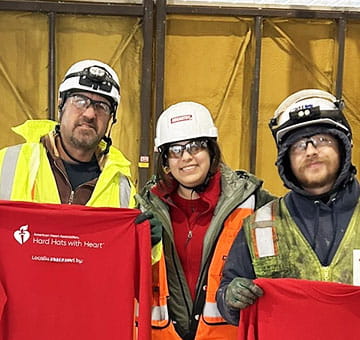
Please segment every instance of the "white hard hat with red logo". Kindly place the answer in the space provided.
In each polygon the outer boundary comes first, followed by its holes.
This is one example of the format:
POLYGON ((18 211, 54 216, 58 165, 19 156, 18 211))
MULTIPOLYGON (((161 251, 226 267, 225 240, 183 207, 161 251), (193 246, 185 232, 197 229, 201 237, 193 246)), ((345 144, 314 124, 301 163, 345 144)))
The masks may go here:
POLYGON ((217 129, 214 124, 212 117, 208 109, 204 105, 193 102, 181 102, 176 104, 172 105, 163 112, 158 119, 156 128, 155 147, 157 149, 165 144, 186 140, 195 139, 203 137, 217 138, 218 134, 217 129))

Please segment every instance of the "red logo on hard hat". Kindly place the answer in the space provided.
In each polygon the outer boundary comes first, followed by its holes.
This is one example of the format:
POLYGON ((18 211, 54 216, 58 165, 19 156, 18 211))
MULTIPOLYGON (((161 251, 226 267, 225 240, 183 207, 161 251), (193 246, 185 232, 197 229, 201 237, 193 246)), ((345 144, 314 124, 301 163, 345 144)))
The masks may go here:
POLYGON ((176 123, 183 121, 192 120, 192 115, 190 114, 188 115, 177 116, 172 118, 171 119, 171 124, 176 123))

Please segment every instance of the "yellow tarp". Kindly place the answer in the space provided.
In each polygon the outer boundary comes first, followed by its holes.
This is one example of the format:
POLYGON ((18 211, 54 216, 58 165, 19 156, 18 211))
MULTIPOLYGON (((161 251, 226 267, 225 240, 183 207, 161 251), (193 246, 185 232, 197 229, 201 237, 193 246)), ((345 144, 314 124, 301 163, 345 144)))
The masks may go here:
MULTIPOLYGON (((253 21, 245 18, 186 16, 173 15, 169 17, 167 23, 165 93, 166 106, 182 100, 200 101, 211 110, 219 130, 219 138, 225 162, 233 168, 244 168, 248 170, 251 151, 249 147, 250 135, 250 91, 251 87, 254 49, 253 38, 253 21)), ((284 19, 264 19, 262 45, 260 81, 260 91, 255 174, 264 180, 266 188, 278 195, 286 192, 275 168, 276 147, 268 126, 269 121, 280 102, 293 92, 305 88, 318 88, 335 93, 335 86, 337 70, 337 34, 335 21, 326 20, 284 19)), ((344 95, 347 105, 345 113, 352 124, 354 132, 354 162, 359 168, 360 162, 358 147, 360 143, 358 130, 360 115, 356 108, 359 107, 359 67, 358 63, 360 32, 358 23, 350 23, 347 29, 344 80, 344 95)))
MULTIPOLYGON (((168 15, 166 25, 164 108, 183 100, 197 101, 207 106, 212 113, 219 131, 219 140, 225 162, 235 169, 250 169, 250 157, 255 151, 250 149, 250 105, 254 58, 254 19, 242 17, 201 16, 189 15, 168 15)), ((337 73, 337 26, 335 21, 329 20, 289 19, 264 19, 261 61, 260 90, 255 174, 264 180, 266 188, 276 194, 283 194, 285 190, 275 168, 276 148, 268 127, 268 122, 279 103, 291 93, 304 88, 320 88, 334 93, 337 73)), ((134 177, 138 176, 137 162, 139 157, 140 119, 141 55, 143 44, 141 18, 127 17, 58 15, 56 19, 56 87, 59 83, 66 69, 77 60, 89 58, 99 59, 112 65, 120 76, 122 101, 118 111, 118 122, 114 127, 112 133, 114 144, 121 149, 132 162, 134 177)), ((0 12, 0 38, 2 45, 0 52, 0 108, 3 120, 0 138, 0 147, 22 141, 10 132, 10 127, 21 123, 28 118, 46 118, 48 94, 48 19, 46 13, 0 12)), ((343 90, 346 107, 345 113, 353 126, 354 138, 354 163, 360 168, 359 139, 359 94, 360 88, 358 59, 360 46, 360 23, 355 21, 348 23, 346 36, 343 90)), ((154 124, 148 128, 154 130, 154 124)), ((154 141, 148 140, 150 146, 154 141)))
MULTIPOLYGON (((115 146, 119 147, 133 164, 132 169, 136 180, 139 149, 140 117, 140 95, 141 63, 143 40, 140 19, 135 17, 88 16, 58 15, 56 19, 56 52, 57 70, 56 89, 60 83, 68 67, 75 62, 82 59, 98 59, 111 65, 119 75, 121 86, 121 101, 117 114, 117 122, 113 127, 111 135, 115 146)), ((0 143, 1 147, 21 142, 23 140, 10 132, 10 127, 21 123, 27 119, 47 118, 48 94, 48 19, 46 14, 7 12, 0 12, 0 40, 2 44, 0 51, 0 109, 3 119, 0 143)))

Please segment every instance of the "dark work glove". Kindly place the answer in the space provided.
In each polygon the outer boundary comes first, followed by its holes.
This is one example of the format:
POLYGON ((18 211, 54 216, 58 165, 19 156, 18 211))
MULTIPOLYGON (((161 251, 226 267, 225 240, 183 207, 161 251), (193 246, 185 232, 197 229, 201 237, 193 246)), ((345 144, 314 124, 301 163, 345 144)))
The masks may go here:
POLYGON ((234 309, 243 309, 247 307, 255 302, 257 298, 263 295, 263 291, 258 285, 254 284, 252 280, 245 278, 237 277, 232 280, 228 286, 225 295, 225 301, 228 306, 234 309))
POLYGON ((149 220, 151 228, 151 243, 152 247, 159 243, 162 237, 162 225, 160 221, 154 216, 152 212, 148 211, 147 211, 138 215, 135 220, 135 224, 138 224, 144 222, 145 220, 149 220))

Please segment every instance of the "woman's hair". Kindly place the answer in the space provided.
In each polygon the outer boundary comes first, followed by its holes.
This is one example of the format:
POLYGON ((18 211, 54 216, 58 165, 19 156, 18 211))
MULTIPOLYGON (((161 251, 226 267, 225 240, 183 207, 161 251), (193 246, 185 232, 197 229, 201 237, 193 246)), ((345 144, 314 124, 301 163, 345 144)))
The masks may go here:
MULTIPOLYGON (((156 166, 156 175, 157 181, 161 186, 168 187, 172 187, 174 180, 174 178, 170 172, 165 170, 168 168, 168 149, 172 143, 161 146, 161 150, 157 157, 156 166)), ((221 151, 219 146, 215 138, 202 137, 195 140, 205 140, 207 143, 207 147, 210 157, 210 166, 207 178, 214 175, 222 162, 221 151)))

